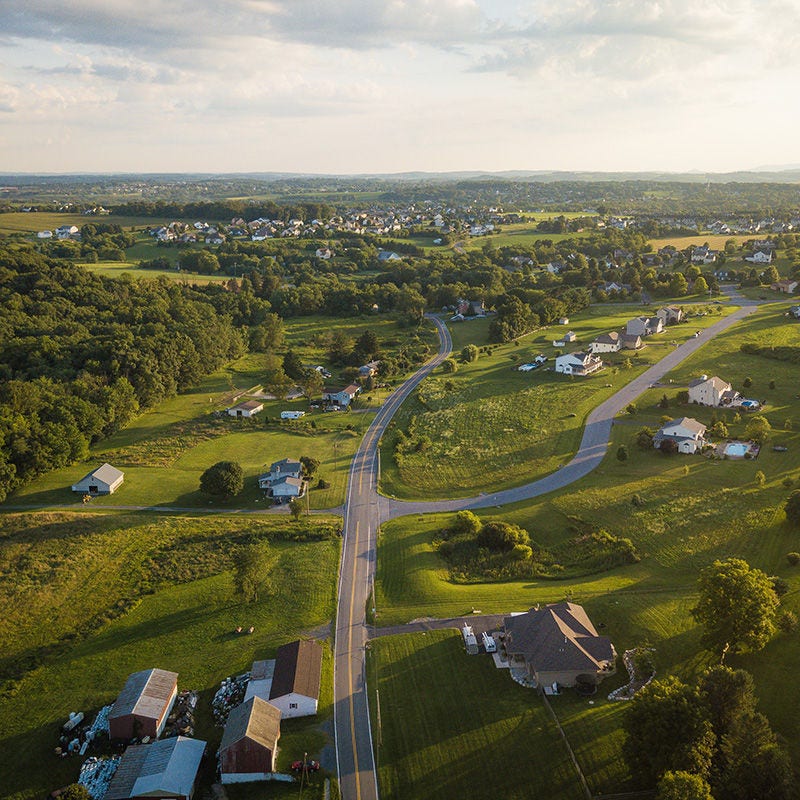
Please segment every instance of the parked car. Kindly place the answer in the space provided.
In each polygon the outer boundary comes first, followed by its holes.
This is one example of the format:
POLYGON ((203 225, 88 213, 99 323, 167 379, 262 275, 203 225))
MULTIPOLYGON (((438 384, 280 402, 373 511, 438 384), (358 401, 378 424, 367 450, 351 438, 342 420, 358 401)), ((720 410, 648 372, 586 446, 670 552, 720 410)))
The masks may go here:
POLYGON ((312 771, 318 771, 320 768, 320 764, 316 761, 312 760, 308 761, 297 760, 292 763, 291 769, 296 772, 305 771, 307 772, 312 771))

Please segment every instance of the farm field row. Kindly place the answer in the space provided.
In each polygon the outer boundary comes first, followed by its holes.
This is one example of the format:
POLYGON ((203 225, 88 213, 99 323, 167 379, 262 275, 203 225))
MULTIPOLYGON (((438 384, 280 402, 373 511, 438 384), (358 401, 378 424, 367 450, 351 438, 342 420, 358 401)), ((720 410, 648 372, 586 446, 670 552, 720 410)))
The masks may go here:
MULTIPOLYGON (((179 673, 179 688, 199 691, 195 735, 209 742, 209 753, 216 752, 222 731, 213 724, 210 702, 222 678, 249 670, 253 660, 273 657, 278 646, 301 635, 316 635, 324 641, 334 609, 339 539, 329 534, 317 541, 291 541, 292 536, 312 534, 321 526, 332 532, 340 522, 337 518, 315 518, 310 526, 281 520, 119 514, 91 515, 49 512, 4 515, 0 555, 4 568, 0 588, 4 611, 0 632, 3 690, 0 696, 0 796, 15 800, 44 796, 52 789, 76 780, 80 759, 57 759, 52 755, 60 728, 70 711, 84 711, 89 719, 101 706, 112 701, 131 672, 156 666, 179 673), (255 542, 268 542, 272 559, 267 585, 256 602, 246 604, 235 594, 230 564, 233 548, 255 542), (253 635, 236 635, 235 627, 254 627, 253 635)), ((282 726, 280 769, 306 752, 319 754, 327 740, 318 726, 332 715, 332 661, 326 645, 319 715, 315 719, 286 721, 282 726)), ((216 765, 211 757, 202 779, 204 788, 210 786, 216 765)))
MULTIPOLYGON (((789 589, 781 601, 784 608, 800 613, 800 572, 786 562, 786 553, 797 550, 797 533, 787 525, 782 508, 789 491, 800 484, 800 405, 792 365, 741 352, 743 342, 797 346, 798 327, 783 315, 785 305, 769 305, 714 340, 669 375, 664 385, 651 389, 637 400, 637 414, 623 414, 614 426, 607 457, 598 469, 571 487, 532 501, 478 512, 483 521, 502 520, 521 525, 542 548, 567 547, 587 530, 602 530, 631 539, 642 559, 637 563, 592 574, 572 574, 560 580, 534 578, 493 583, 455 583, 433 544, 450 515, 410 516, 383 525, 379 542, 376 588, 377 624, 383 626, 426 617, 444 618, 473 612, 496 613, 526 610, 536 604, 568 599, 584 605, 595 624, 611 637, 618 652, 646 643, 654 647, 657 674, 689 677, 711 663, 711 656, 701 650, 700 631, 689 612, 696 600, 695 584, 700 569, 715 559, 734 555, 787 582, 789 589), (774 431, 756 460, 711 459, 700 456, 670 456, 636 447, 636 433, 643 424, 658 427, 663 416, 692 416, 709 425, 715 417, 727 421, 731 437, 743 437, 748 415, 736 418, 733 411, 678 405, 677 392, 689 379, 703 373, 721 376, 742 392, 767 402, 763 410, 774 431), (620 445, 627 446, 628 459, 620 462, 615 455, 620 445), (771 443, 787 447, 785 452, 772 451, 771 443), (743 389, 744 378, 750 377, 750 389, 743 389), (668 408, 657 405, 665 394, 668 408)), ((593 793, 620 792, 632 788, 621 751, 624 708, 597 697, 590 702, 568 693, 552 701, 593 793)), ((730 665, 747 669, 754 675, 761 709, 786 741, 794 764, 800 762, 800 737, 793 709, 785 701, 785 677, 800 667, 800 645, 796 635, 779 633, 762 652, 729 657, 730 665)), ((404 739, 384 739, 386 761, 408 770, 421 758, 447 759, 448 745, 416 749, 412 732, 432 725, 423 707, 406 702, 402 723, 410 732, 404 739)), ((401 646, 378 641, 373 654, 378 685, 392 680, 401 646)), ((421 686, 438 681, 440 670, 428 668, 424 654, 428 640, 418 640, 401 667, 420 661, 414 679, 421 686)), ((455 633, 449 678, 453 687, 470 681, 474 660, 466 657, 455 633)), ((436 741, 458 743, 463 735, 460 715, 452 704, 437 724, 436 741)), ((448 790, 469 797, 470 781, 452 781, 448 790)), ((381 778, 390 789, 396 780, 390 767, 381 768, 381 778)), ((436 695, 446 698, 453 688, 439 685, 436 695)), ((615 685, 611 679, 600 688, 603 696, 615 685)), ((537 764, 532 769, 545 774, 548 764, 537 764)), ((538 772, 530 781, 545 779, 538 772)))
POLYGON ((496 491, 524 484, 551 472, 569 460, 579 445, 586 416, 599 404, 678 345, 732 310, 721 303, 694 307, 701 315, 647 339, 644 349, 602 355, 608 367, 585 379, 555 374, 551 366, 556 355, 586 347, 599 333, 622 329, 629 318, 648 312, 639 305, 593 307, 571 318, 568 326, 552 326, 521 338, 517 343, 488 346, 488 319, 450 324, 455 355, 467 344, 474 343, 485 350, 475 362, 462 364, 454 375, 438 372, 425 380, 415 395, 401 408, 383 439, 381 489, 385 494, 405 499, 428 499, 470 496, 482 491, 496 491), (515 369, 541 352, 551 360, 546 366, 524 374, 515 369), (562 349, 551 345, 569 329, 577 335, 577 341, 562 349))

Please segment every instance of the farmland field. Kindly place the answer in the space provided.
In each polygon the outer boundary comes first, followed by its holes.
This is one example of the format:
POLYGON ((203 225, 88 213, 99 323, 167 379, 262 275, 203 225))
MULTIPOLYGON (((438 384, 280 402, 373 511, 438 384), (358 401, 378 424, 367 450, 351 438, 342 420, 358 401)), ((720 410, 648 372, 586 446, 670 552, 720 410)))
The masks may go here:
POLYGON ((424 381, 417 392, 405 403, 382 440, 382 491, 391 496, 425 499, 476 494, 480 491, 495 491, 521 484, 553 471, 571 458, 579 443, 585 418, 592 409, 682 341, 728 312, 726 306, 696 306, 697 314, 688 324, 671 327, 663 334, 648 339, 645 349, 603 355, 607 368, 585 379, 559 375, 550 370, 554 357, 566 351, 551 344, 570 329, 578 336, 571 350, 585 347, 600 333, 621 328, 634 315, 644 313, 641 306, 596 307, 573 317, 568 326, 552 326, 524 337, 516 344, 487 345, 488 319, 451 324, 455 355, 470 341, 487 350, 473 363, 460 365, 455 375, 438 372, 424 381), (514 367, 531 359, 542 352, 551 360, 545 367, 523 374, 514 367))
MULTIPOLYGON (((70 711, 83 710, 89 718, 104 704, 113 701, 130 672, 155 666, 179 672, 179 688, 199 690, 196 735, 208 741, 213 754, 222 734, 211 719, 210 700, 221 679, 246 671, 254 659, 273 657, 278 646, 307 632, 327 638, 326 626, 333 616, 339 540, 329 533, 341 523, 335 518, 316 518, 310 527, 281 520, 116 514, 90 515, 60 512, 4 515, 0 543, 0 590, 4 611, 0 629, 2 681, 0 716, 4 721, 0 742, 0 797, 17 799, 38 797, 77 778, 79 760, 53 758, 59 728, 70 711), (251 542, 269 542, 271 561, 268 585, 256 602, 247 604, 234 594, 231 567, 232 548, 251 542), (255 627, 253 636, 234 634, 236 625, 255 627), (291 541, 297 535, 311 535, 309 541, 291 541), (318 526, 323 538, 313 539, 318 526)), ((306 751, 317 755, 327 739, 316 726, 332 713, 331 658, 326 648, 319 718, 295 721, 285 727, 279 767, 306 751)))

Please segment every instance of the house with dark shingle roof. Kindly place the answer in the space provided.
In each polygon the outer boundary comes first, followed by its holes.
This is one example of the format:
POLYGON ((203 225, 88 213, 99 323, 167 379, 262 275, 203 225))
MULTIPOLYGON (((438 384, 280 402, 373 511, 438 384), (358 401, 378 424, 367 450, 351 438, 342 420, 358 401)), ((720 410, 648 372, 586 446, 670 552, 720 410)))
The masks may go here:
POLYGON ((567 601, 529 610, 525 613, 504 618, 504 644, 511 667, 525 668, 528 678, 540 686, 550 686, 555 683, 565 687, 574 687, 577 683, 596 684, 616 671, 616 652, 609 638, 598 634, 582 606, 567 601))
POLYGON ((314 715, 317 711, 321 679, 322 647, 316 641, 308 640, 302 641, 298 640, 280 647, 277 652, 269 699, 269 703, 278 708, 284 718, 314 715))
POLYGON ((207 742, 180 736, 162 740, 151 744, 130 746, 125 752, 104 796, 104 800, 129 800, 142 797, 151 800, 192 800, 198 772, 207 742))
POLYGON ((270 773, 274 772, 278 741, 280 737, 281 710, 257 696, 253 696, 230 711, 219 750, 219 759, 221 780, 222 784, 266 780, 270 773))

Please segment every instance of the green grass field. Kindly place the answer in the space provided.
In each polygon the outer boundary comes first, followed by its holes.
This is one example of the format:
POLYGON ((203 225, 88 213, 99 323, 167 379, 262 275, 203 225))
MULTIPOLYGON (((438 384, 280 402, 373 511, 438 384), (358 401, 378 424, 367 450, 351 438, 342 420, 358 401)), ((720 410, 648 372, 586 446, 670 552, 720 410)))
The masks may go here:
MULTIPOLYGON (((450 515, 404 517, 382 526, 376 586, 378 625, 395 624, 417 618, 524 610, 535 604, 569 599, 584 605, 595 624, 601 623, 619 652, 646 642, 655 647, 656 672, 690 677, 710 663, 710 655, 701 651, 700 632, 689 612, 696 600, 695 585, 699 570, 716 558, 737 556, 790 584, 782 605, 796 613, 800 607, 800 571, 787 565, 786 553, 797 549, 797 532, 787 525, 782 507, 789 492, 800 484, 800 401, 794 366, 740 352, 742 342, 800 346, 800 329, 783 315, 784 305, 770 305, 711 342, 668 377, 665 386, 650 390, 637 401, 637 415, 623 415, 613 429, 609 455, 599 468, 578 483, 537 500, 477 513, 485 520, 501 519, 526 527, 534 541, 546 547, 562 545, 588 526, 630 538, 642 555, 641 563, 565 580, 527 580, 459 585, 447 581, 448 568, 431 543, 450 515), (768 401, 763 411, 774 427, 770 440, 756 460, 712 460, 697 456, 667 457, 654 450, 641 451, 633 441, 638 428, 645 424, 657 427, 662 416, 691 416, 710 424, 713 409, 676 405, 676 394, 692 378, 702 373, 720 375, 749 396, 768 401), (629 459, 621 464, 614 456, 621 443, 629 448, 629 459), (665 411, 656 405, 665 392, 671 404, 665 411), (787 452, 773 452, 772 443, 785 444, 787 452), (756 478, 758 470, 767 476, 763 487, 756 478), (741 385, 749 375, 753 386, 747 391, 741 385)), ((553 704, 594 792, 626 791, 628 778, 620 752, 622 708, 601 702, 591 709, 578 697, 564 696, 553 704)), ((753 672, 761 709, 787 742, 794 764, 800 760, 800 735, 793 707, 786 703, 786 677, 800 666, 800 646, 796 635, 778 634, 763 652, 729 658, 730 663, 753 672)), ((716 413, 728 421, 731 436, 744 436, 747 414, 737 424, 730 410, 716 413)), ((439 733, 442 742, 459 735, 455 722, 439 733)))
POLYGON ((511 800, 538 797, 578 800, 583 796, 575 771, 539 696, 513 682, 506 670, 496 670, 490 658, 465 655, 460 635, 450 630, 374 639, 369 646, 368 669, 373 734, 375 738, 380 796, 389 799, 462 798, 466 800, 497 796, 511 800), (377 706, 382 710, 379 725, 377 706))
MULTIPOLYGON (((254 659, 274 657, 277 646, 307 632, 320 635, 333 616, 339 544, 337 537, 301 542, 283 540, 304 528, 287 521, 116 514, 86 516, 61 512, 4 515, 0 543, 0 593, 4 611, 0 627, 3 678, 0 713, 4 723, 0 741, 0 797, 18 799, 38 797, 76 779, 80 759, 54 759, 59 727, 71 711, 83 710, 89 718, 104 704, 112 701, 132 671, 157 666, 179 672, 179 687, 195 689, 202 693, 196 716, 196 735, 208 741, 213 754, 221 736, 211 717, 210 701, 221 679, 247 670, 254 659), (233 593, 229 555, 235 543, 269 540, 273 559, 270 587, 256 603, 246 605, 233 593), (236 625, 256 628, 252 636, 234 634, 236 625)), ((306 751, 317 754, 327 739, 316 726, 332 714, 332 661, 326 650, 319 717, 284 725, 280 768, 306 751)), ((337 519, 313 521, 336 527, 337 519)))
MULTIPOLYGON (((571 318, 569 326, 552 326, 523 337, 518 344, 492 345, 490 354, 482 353, 476 362, 461 365, 455 375, 438 372, 424 382, 418 392, 402 407, 382 441, 382 492, 392 496, 423 499, 472 495, 482 491, 496 491, 524 483, 553 471, 571 458, 579 443, 585 419, 592 409, 673 348, 673 343, 687 340, 695 330, 712 324, 728 309, 714 305, 695 308, 714 311, 649 339, 645 349, 603 355, 609 367, 585 379, 556 375, 550 368, 556 356, 566 351, 551 344, 570 329, 579 337, 571 349, 581 349, 602 332, 623 328, 628 319, 643 312, 640 305, 594 307, 571 318), (540 353, 551 359, 545 368, 523 374, 514 368, 540 353), (410 440, 399 464, 394 454, 400 431, 410 440), (623 368, 628 358, 632 367, 623 368)), ((488 319, 450 324, 455 355, 468 343, 487 346, 488 319)))

